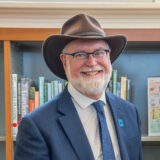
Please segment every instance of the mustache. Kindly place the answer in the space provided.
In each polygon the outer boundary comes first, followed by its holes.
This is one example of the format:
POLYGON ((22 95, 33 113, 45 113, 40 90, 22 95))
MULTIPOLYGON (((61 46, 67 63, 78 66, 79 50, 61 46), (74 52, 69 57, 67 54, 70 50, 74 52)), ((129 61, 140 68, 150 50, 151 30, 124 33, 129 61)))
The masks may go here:
POLYGON ((86 72, 97 71, 101 71, 99 70, 105 71, 105 68, 101 66, 96 66, 94 67, 85 67, 79 70, 79 72, 86 72))

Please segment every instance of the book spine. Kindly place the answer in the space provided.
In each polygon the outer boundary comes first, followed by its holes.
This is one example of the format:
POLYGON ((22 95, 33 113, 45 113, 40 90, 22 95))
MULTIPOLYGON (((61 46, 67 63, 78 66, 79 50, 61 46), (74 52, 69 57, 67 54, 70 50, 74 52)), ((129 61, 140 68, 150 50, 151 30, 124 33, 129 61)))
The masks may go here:
POLYGON ((112 93, 116 95, 117 91, 117 70, 112 70, 112 93))
POLYGON ((44 103, 46 103, 48 99, 48 86, 47 82, 44 82, 44 103))
POLYGON ((17 94, 17 90, 18 86, 17 88, 18 79, 18 75, 17 74, 13 74, 11 75, 12 85, 12 134, 15 135, 17 134, 18 128, 17 129, 18 123, 18 112, 17 114, 18 107, 17 98, 18 100, 17 94))
POLYGON ((55 96, 59 93, 58 90, 59 92, 58 85, 58 80, 54 80, 54 96, 55 96))
POLYGON ((128 78, 127 81, 127 91, 126 100, 130 102, 131 100, 131 82, 128 78))
POLYGON ((40 77, 39 78, 39 105, 45 104, 44 103, 44 77, 42 76, 40 77))
POLYGON ((33 99, 29 99, 29 112, 32 112, 35 108, 35 100, 33 99))
POLYGON ((126 90, 127 84, 126 86, 127 77, 121 77, 121 98, 125 100, 126 100, 126 90))
POLYGON ((47 88, 48 92, 48 101, 51 100, 52 96, 51 93, 52 95, 51 91, 52 89, 51 88, 51 84, 52 83, 48 82, 47 86, 48 90, 47 88))
POLYGON ((21 78, 21 115, 22 119, 28 112, 29 106, 29 90, 30 84, 28 79, 26 78, 21 78))
POLYGON ((21 119, 21 81, 18 81, 18 110, 17 108, 18 116, 18 125, 20 123, 21 119))
POLYGON ((117 82, 117 90, 116 95, 120 97, 121 97, 121 83, 119 82, 117 82))
POLYGON ((54 81, 52 79, 51 84, 51 97, 53 98, 55 96, 54 93, 54 81))
POLYGON ((62 81, 58 81, 58 93, 61 93, 63 89, 63 85, 62 81))
POLYGON ((36 109, 39 105, 39 91, 35 91, 35 107, 36 109))
POLYGON ((32 112, 35 108, 35 87, 30 87, 29 90, 29 112, 32 112))

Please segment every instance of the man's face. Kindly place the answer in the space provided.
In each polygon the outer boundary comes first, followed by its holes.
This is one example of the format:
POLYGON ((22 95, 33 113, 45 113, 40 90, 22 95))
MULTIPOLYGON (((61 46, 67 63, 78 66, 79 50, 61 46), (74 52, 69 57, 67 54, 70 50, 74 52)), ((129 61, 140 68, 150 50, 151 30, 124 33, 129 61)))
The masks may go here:
MULTIPOLYGON (((110 62, 109 53, 102 58, 98 59, 92 55, 89 55, 89 57, 85 59, 78 59, 78 60, 72 56, 64 55, 66 54, 61 54, 60 57, 62 61, 65 72, 69 82, 80 92, 85 95, 89 97, 94 99, 98 99, 107 86, 111 76, 112 67, 110 62)), ((93 52, 99 49, 109 49, 109 48, 105 41, 101 40, 74 40, 67 44, 63 52, 69 54, 80 51, 87 52, 93 52)))

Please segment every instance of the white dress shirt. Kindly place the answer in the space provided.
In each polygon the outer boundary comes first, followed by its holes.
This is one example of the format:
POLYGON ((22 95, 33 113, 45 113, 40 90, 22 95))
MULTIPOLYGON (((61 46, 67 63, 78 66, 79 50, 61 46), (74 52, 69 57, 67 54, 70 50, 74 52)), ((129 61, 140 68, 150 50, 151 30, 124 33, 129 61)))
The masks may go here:
MULTIPOLYGON (((99 127, 96 110, 95 109, 91 104, 98 100, 95 100, 85 96, 78 91, 69 83, 68 86, 68 90, 72 97, 72 100, 78 113, 83 126, 89 141, 92 151, 94 155, 95 160, 102 160, 102 151, 99 132, 99 127)), ((121 160, 120 155, 119 147, 117 137, 113 120, 110 110, 107 103, 106 104, 105 92, 104 92, 99 100, 102 100, 104 103, 104 109, 107 123, 109 132, 110 134, 113 147, 116 159, 117 160, 121 160)))

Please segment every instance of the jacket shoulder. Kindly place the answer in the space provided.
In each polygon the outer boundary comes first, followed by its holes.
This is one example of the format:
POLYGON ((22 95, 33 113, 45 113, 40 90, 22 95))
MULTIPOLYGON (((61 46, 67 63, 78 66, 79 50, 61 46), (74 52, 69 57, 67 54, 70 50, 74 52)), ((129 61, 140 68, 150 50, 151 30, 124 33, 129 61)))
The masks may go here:
POLYGON ((124 106, 134 109, 132 108, 135 108, 135 105, 132 103, 128 101, 123 99, 120 97, 113 94, 109 92, 106 92, 106 97, 108 101, 111 101, 116 103, 120 105, 121 107, 121 105, 124 106))

